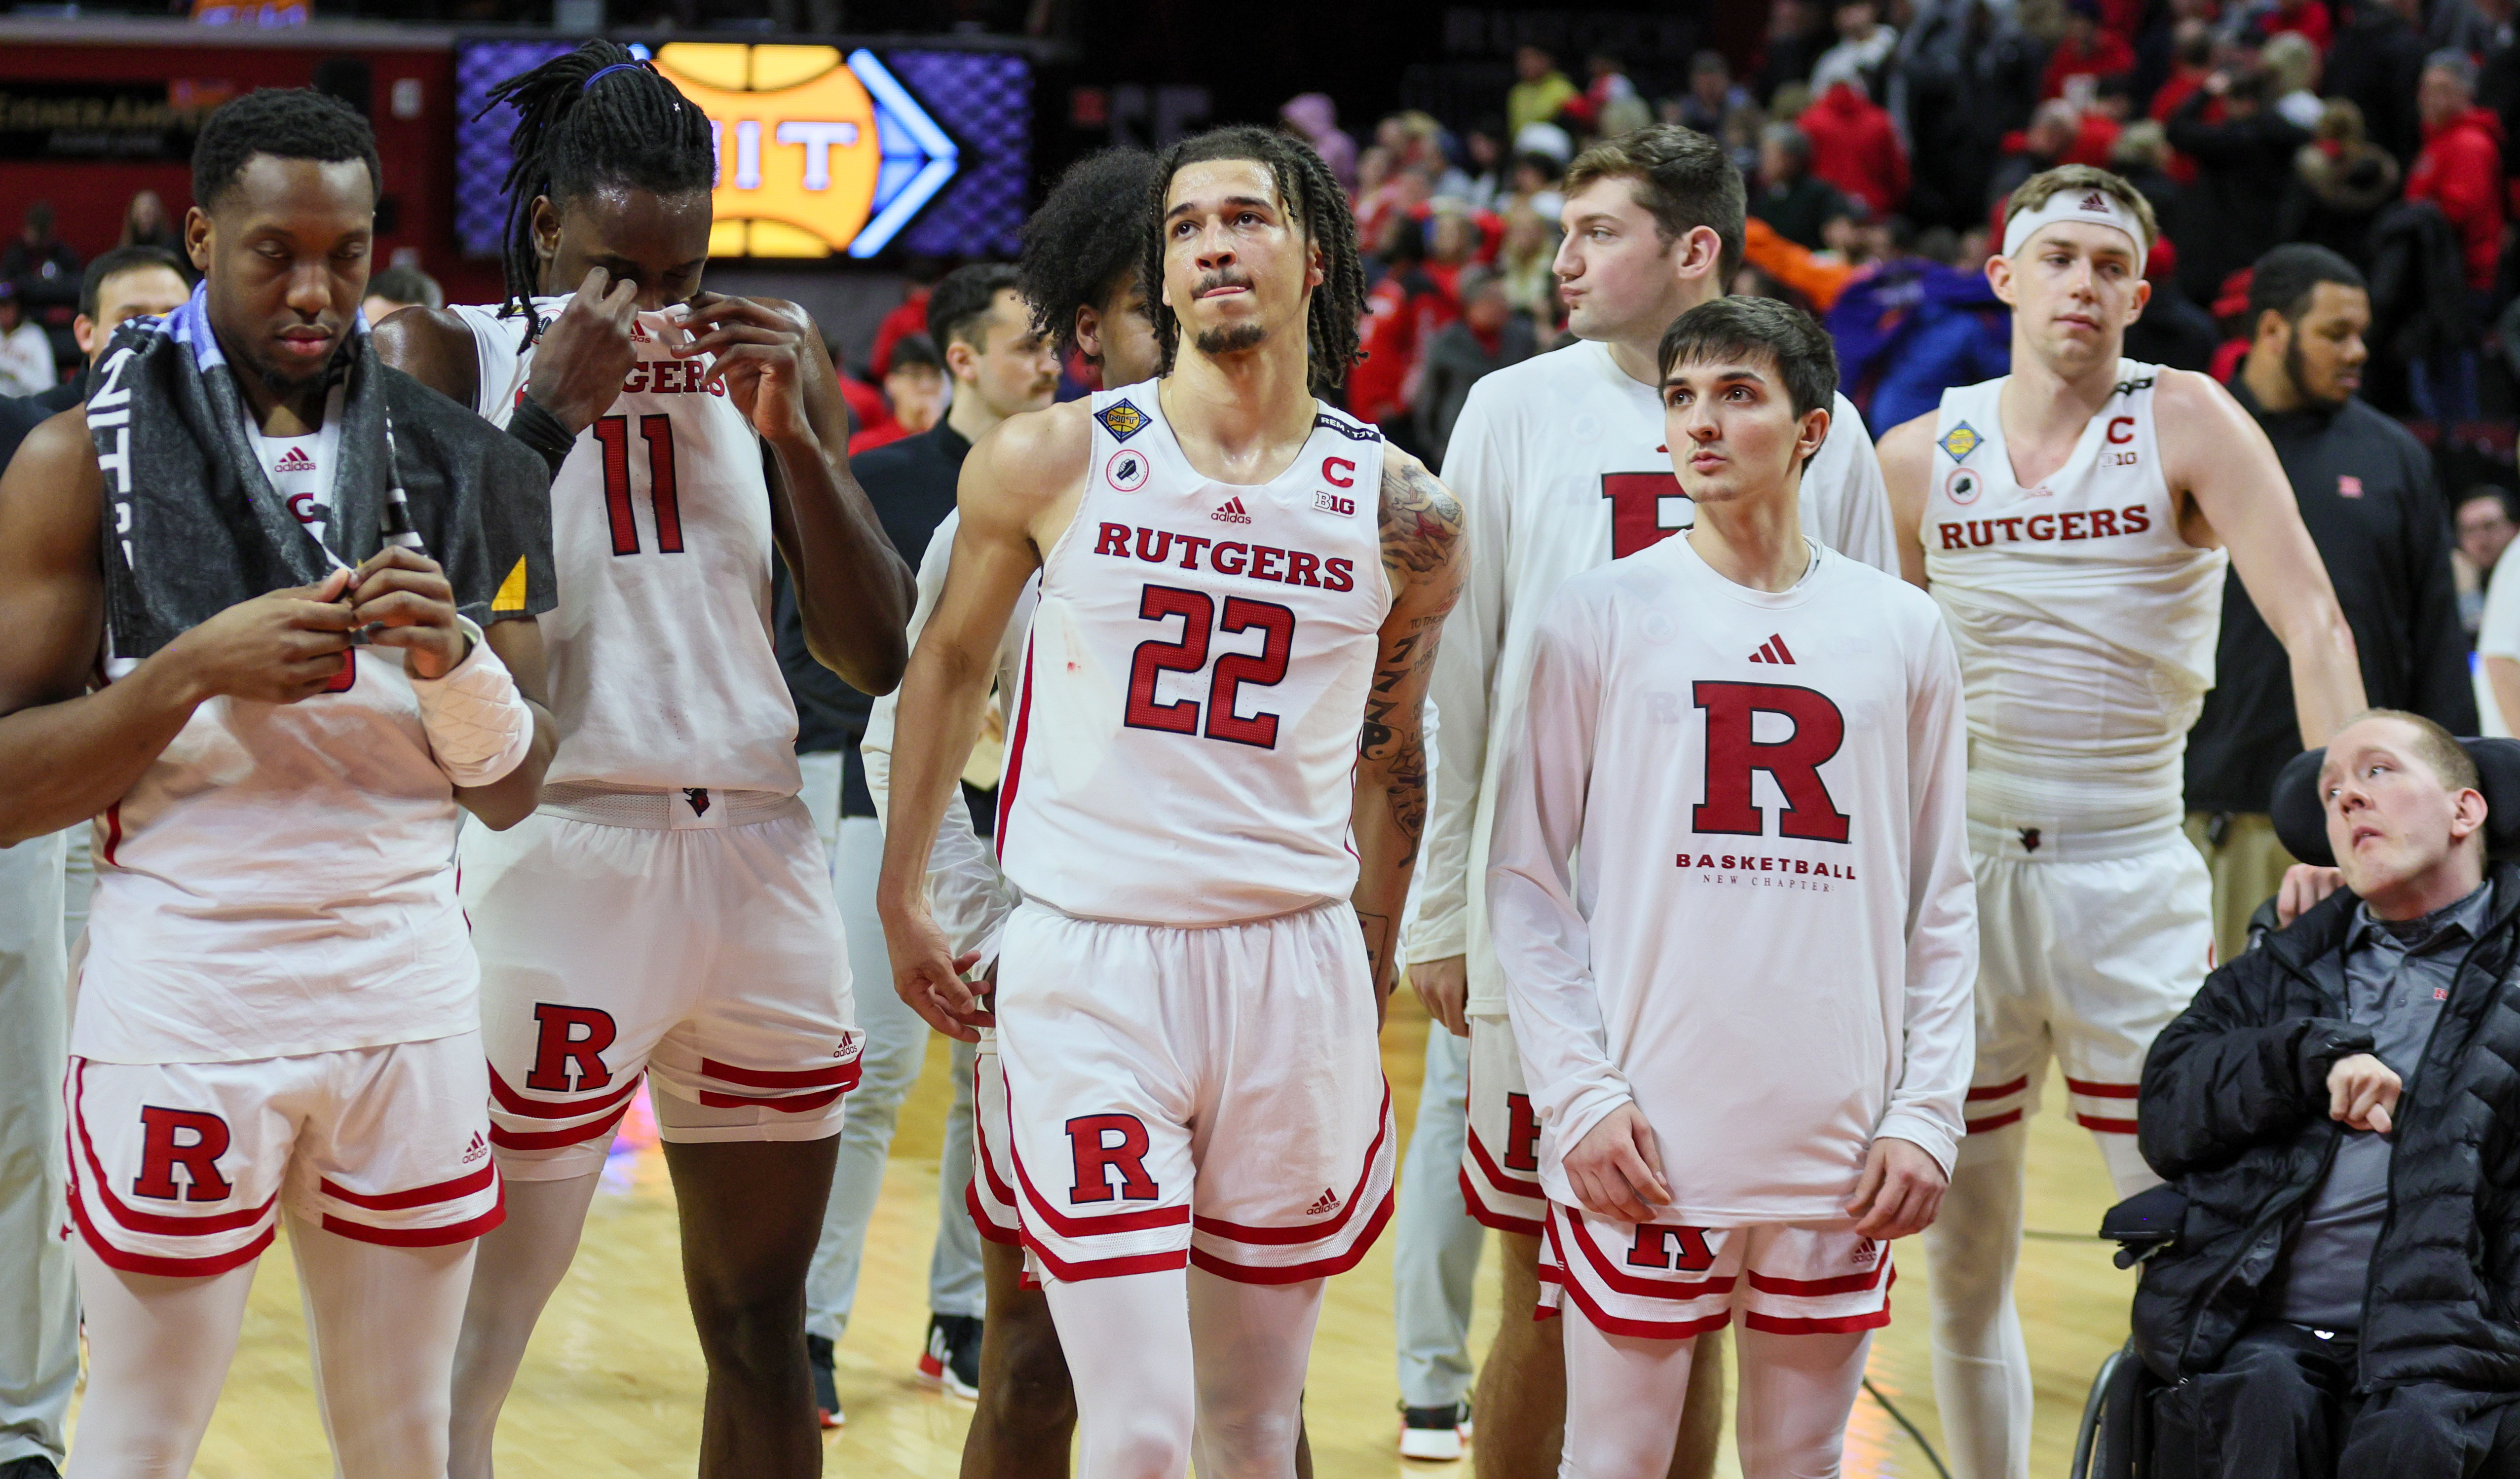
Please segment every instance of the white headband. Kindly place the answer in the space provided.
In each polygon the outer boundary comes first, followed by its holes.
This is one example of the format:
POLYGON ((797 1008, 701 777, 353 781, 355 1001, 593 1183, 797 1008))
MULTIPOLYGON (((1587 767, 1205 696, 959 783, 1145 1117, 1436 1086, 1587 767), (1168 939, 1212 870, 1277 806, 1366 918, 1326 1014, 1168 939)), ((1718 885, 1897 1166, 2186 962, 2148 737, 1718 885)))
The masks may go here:
POLYGON ((2015 257, 2033 235, 2044 227, 2060 222, 2078 222, 2112 228, 2126 235, 2134 246, 2138 276, 2141 277, 2147 253, 2141 225, 2132 210, 2106 191, 2094 187, 2057 192, 2038 207, 2013 214, 2006 223, 2002 254, 2007 258, 2015 257))

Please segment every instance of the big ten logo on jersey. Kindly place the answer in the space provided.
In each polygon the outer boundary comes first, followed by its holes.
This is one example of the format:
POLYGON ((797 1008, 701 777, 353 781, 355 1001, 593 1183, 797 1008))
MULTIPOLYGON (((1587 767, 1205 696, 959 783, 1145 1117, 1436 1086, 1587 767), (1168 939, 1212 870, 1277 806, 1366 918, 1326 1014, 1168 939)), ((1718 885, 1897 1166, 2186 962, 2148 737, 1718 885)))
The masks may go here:
POLYGON ((617 1039, 617 1026, 611 1014, 604 1010, 544 1003, 535 1005, 536 1046, 533 1065, 525 1080, 525 1087, 543 1094, 586 1093, 609 1086, 613 1077, 600 1055, 617 1039))
POLYGON ((1137 1116, 1125 1113, 1109 1113, 1071 1117, 1063 1127, 1070 1141, 1073 1177, 1068 1198, 1073 1205, 1115 1200, 1155 1200, 1161 1195, 1158 1184, 1148 1174, 1144 1162, 1150 1143, 1147 1128, 1137 1116))
POLYGON ((149 1105, 139 1110, 144 1132, 141 1172, 131 1186, 133 1195, 170 1201, 212 1202, 228 1199, 233 1187, 219 1172, 215 1162, 230 1149, 233 1135, 224 1119, 217 1114, 149 1105), (185 1177, 180 1186, 175 1174, 180 1167, 185 1177))
POLYGON ((1667 470, 1657 471, 1602 473, 1602 497, 1612 505, 1612 559, 1622 559, 1655 545, 1672 534, 1690 527, 1693 517, 1692 502, 1681 490, 1675 474, 1667 470))
POLYGON ((1712 1269, 1717 1257, 1704 1229, 1648 1223, 1636 1225, 1635 1236, 1623 1262, 1634 1268, 1696 1273, 1712 1269))
MULTIPOLYGON (((1334 455, 1324 458, 1320 471, 1323 480, 1337 489, 1353 489, 1357 464, 1351 459, 1334 455)), ((1314 506, 1316 510, 1341 515, 1353 515, 1358 505, 1352 495, 1324 489, 1316 492, 1314 506)))
MULTIPOLYGON (((1847 729, 1842 711, 1824 693, 1803 686, 1700 680, 1691 685, 1691 704, 1705 715, 1704 800, 1691 808, 1691 828, 1697 833, 1767 837, 1770 811, 1776 813, 1775 834, 1782 840, 1849 844, 1852 819, 1837 807, 1820 771, 1841 749, 1847 729), (1761 805, 1755 779, 1765 775, 1782 807, 1761 805)), ((1853 878, 1853 868, 1831 857, 1684 851, 1676 864, 1711 880, 1827 890, 1829 881, 1853 878)), ((1773 636, 1748 660, 1789 661, 1773 636)))

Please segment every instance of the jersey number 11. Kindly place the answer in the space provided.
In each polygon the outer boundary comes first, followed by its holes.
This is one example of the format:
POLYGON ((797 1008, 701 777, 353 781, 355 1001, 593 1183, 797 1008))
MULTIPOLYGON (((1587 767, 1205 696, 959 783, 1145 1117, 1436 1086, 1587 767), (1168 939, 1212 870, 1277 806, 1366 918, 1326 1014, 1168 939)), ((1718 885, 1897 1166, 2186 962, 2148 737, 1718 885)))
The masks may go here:
MULTIPOLYGON (((616 556, 641 554, 640 537, 633 512, 629 464, 629 417, 605 415, 592 427, 602 449, 604 485, 612 553, 616 556)), ((647 447, 651 496, 658 552, 668 554, 684 552, 679 509, 672 418, 660 413, 639 417, 639 432, 647 447)))

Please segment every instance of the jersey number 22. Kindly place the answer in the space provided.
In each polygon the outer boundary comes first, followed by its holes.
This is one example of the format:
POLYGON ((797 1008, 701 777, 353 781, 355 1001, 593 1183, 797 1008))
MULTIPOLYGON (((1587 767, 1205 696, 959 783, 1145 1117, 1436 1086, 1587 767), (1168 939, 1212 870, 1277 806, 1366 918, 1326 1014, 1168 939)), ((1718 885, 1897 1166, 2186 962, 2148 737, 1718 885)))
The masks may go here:
POLYGON ((1212 631, 1235 635, 1256 628, 1264 634, 1260 652, 1229 652, 1215 657, 1202 732, 1210 739, 1274 749, 1280 717, 1272 713, 1238 714, 1239 689, 1244 685, 1275 686, 1286 676, 1295 625, 1294 613, 1287 606, 1239 597, 1226 598, 1219 615, 1215 599, 1199 591, 1149 584, 1143 589, 1140 618, 1160 623, 1179 616, 1185 622, 1180 642, 1151 639, 1137 646, 1132 661, 1125 723, 1130 727, 1195 736, 1202 733, 1201 704, 1192 697, 1157 703, 1157 686, 1165 672, 1193 673, 1208 669, 1212 631))

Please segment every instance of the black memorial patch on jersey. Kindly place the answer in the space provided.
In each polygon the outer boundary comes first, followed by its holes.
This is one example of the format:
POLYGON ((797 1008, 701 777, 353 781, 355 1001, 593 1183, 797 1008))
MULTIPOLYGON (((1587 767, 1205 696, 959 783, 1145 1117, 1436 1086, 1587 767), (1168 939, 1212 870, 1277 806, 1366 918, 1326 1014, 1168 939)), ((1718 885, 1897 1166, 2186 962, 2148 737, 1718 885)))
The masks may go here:
POLYGON ((1355 424, 1326 413, 1317 413, 1314 425, 1316 428, 1326 428, 1358 442, 1378 442, 1383 440, 1381 433, 1372 426, 1355 424))

